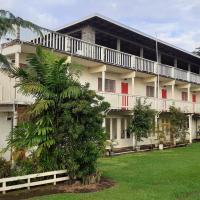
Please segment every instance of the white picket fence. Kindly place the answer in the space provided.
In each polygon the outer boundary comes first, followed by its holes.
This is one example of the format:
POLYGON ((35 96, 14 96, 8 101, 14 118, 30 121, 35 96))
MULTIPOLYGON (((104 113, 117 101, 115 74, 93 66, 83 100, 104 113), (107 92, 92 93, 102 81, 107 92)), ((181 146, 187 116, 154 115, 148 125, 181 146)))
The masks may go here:
POLYGON ((43 185, 53 183, 55 186, 57 182, 60 182, 69 180, 69 176, 66 175, 67 171, 65 170, 60 170, 58 171, 45 172, 43 173, 33 174, 22 176, 13 177, 5 178, 0 179, 0 193, 1 191, 4 195, 6 192, 6 191, 13 190, 17 189, 26 188, 30 191, 30 187, 35 186, 43 185), (45 177, 45 180, 33 180, 40 177, 45 177), (23 180, 27 182, 25 183, 16 183, 17 181, 21 181, 23 180), (13 185, 12 182, 15 182, 13 185), (59 177, 56 176, 59 175, 59 177), (9 182, 9 186, 8 184, 9 182))

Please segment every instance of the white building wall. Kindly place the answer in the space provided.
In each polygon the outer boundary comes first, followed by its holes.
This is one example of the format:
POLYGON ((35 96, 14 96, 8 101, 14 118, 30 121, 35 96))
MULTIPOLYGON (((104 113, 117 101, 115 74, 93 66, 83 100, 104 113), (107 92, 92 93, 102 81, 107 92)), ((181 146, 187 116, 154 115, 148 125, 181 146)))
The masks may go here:
MULTIPOLYGON (((7 146, 7 144, 6 139, 9 134, 11 130, 12 124, 12 120, 8 120, 8 116, 12 116, 10 115, 12 114, 4 112, 0 112, 0 151, 7 146)), ((6 152, 4 155, 4 156, 8 161, 10 158, 10 152, 6 152)))

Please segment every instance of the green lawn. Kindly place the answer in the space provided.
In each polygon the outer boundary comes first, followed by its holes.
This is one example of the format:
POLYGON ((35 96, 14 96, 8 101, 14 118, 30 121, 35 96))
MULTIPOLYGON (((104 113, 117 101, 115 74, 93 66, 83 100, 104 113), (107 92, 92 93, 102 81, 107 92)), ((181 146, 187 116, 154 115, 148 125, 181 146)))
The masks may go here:
POLYGON ((124 155, 110 158, 105 158, 100 161, 100 167, 104 175, 113 179, 117 182, 116 186, 112 188, 104 190, 100 192, 83 194, 60 194, 36 198, 32 198, 35 200, 87 200, 85 199, 95 200, 154 200, 158 199, 163 200, 195 200, 200 199, 200 143, 198 144, 194 144, 185 148, 180 148, 162 151, 124 155))

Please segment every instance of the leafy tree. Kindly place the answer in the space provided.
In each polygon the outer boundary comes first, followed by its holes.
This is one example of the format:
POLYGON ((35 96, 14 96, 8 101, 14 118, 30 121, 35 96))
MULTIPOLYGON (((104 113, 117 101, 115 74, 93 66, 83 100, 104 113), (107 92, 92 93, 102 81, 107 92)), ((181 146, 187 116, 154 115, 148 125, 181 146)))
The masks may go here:
POLYGON ((59 58, 51 52, 44 51, 40 48, 37 48, 36 53, 33 57, 28 60, 28 64, 26 68, 18 68, 10 67, 7 72, 11 77, 20 79, 19 83, 16 85, 24 95, 32 96, 35 100, 35 103, 29 107, 25 114, 26 116, 26 121, 21 123, 15 128, 13 133, 8 140, 8 146, 16 149, 20 149, 32 150, 38 159, 43 171, 50 170, 63 169, 67 168, 71 177, 75 176, 84 181, 97 171, 96 164, 98 158, 102 152, 106 138, 102 127, 103 113, 109 106, 109 103, 104 102, 102 97, 97 95, 94 91, 88 89, 89 85, 81 85, 78 79, 79 73, 75 65, 66 63, 66 58, 59 58))
POLYGON ((173 106, 170 106, 169 111, 170 129, 170 137, 172 142, 176 145, 176 138, 181 138, 182 141, 184 141, 186 137, 187 133, 187 122, 188 120, 186 114, 181 111, 180 108, 177 108, 173 106))
MULTIPOLYGON (((15 34, 13 33, 17 33, 17 39, 20 39, 20 27, 31 30, 31 31, 35 32, 40 35, 42 36, 42 31, 41 33, 42 28, 35 24, 29 21, 23 19, 19 17, 17 17, 9 11, 5 10, 0 10, 0 39, 8 33, 15 34)), ((0 55, 0 63, 4 64, 5 66, 9 66, 10 64, 6 58, 6 57, 1 54, 0 55)))
POLYGON ((155 114, 156 114, 155 110, 151 109, 151 104, 146 104, 145 100, 142 104, 141 99, 139 99, 136 101, 136 105, 134 106, 133 113, 130 123, 129 128, 128 126, 128 131, 134 135, 135 139, 135 147, 137 146, 137 142, 140 141, 142 141, 142 138, 148 138, 149 134, 150 134, 154 127, 155 119, 155 114))
POLYGON ((199 57, 200 55, 200 47, 199 47, 195 49, 196 50, 191 53, 198 55, 199 57))

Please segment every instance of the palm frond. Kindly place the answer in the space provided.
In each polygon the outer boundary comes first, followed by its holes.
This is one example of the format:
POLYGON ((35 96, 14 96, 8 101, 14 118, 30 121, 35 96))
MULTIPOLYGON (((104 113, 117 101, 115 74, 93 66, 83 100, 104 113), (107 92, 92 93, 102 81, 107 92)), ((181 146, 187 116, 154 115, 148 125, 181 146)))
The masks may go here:
POLYGON ((0 55, 0 68, 5 69, 10 67, 11 66, 9 61, 7 60, 6 56, 2 55, 1 53, 0 55))

